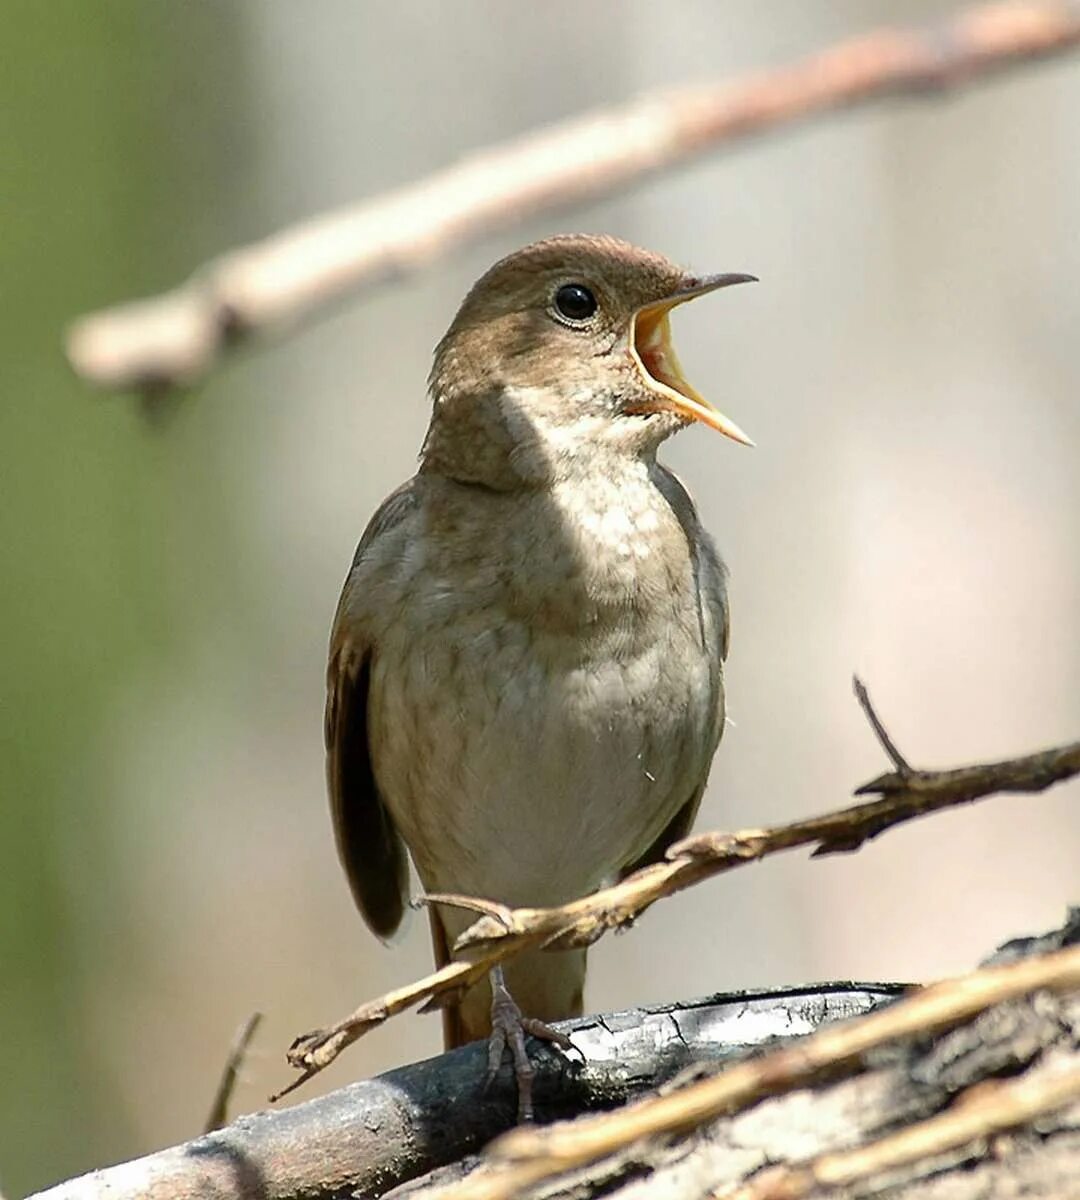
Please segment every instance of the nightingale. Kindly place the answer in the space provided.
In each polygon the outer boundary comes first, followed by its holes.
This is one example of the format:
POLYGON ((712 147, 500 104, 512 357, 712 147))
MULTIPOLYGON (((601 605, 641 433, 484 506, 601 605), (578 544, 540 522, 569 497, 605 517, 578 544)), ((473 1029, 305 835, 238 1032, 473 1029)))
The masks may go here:
MULTIPOLYGON (((385 499, 360 540, 336 613, 330 645, 325 723, 329 791, 337 848, 356 902, 372 931, 385 940, 398 929, 408 897, 408 852, 425 890, 487 898, 513 907, 563 904, 662 856, 695 817, 724 724, 723 668, 729 631, 724 568, 684 486, 656 457, 663 441, 696 421, 745 444, 750 439, 687 383, 672 345, 668 315, 678 304, 754 277, 746 274, 697 275, 610 236, 550 237, 502 258, 473 286, 435 352, 429 383, 432 412, 416 475, 385 499)), ((521 1117, 532 1115, 523 1029, 569 1044, 545 1022, 582 1014, 586 951, 522 953, 443 1013, 447 1048, 490 1035, 492 1074, 508 1042, 516 1061, 521 1117)), ((439 906, 430 915, 436 963, 442 966, 475 913, 439 906)))

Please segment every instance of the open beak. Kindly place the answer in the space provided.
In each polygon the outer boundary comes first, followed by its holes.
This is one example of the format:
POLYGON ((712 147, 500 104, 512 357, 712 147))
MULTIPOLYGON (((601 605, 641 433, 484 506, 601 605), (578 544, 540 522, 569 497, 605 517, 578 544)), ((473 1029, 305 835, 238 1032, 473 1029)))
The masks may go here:
POLYGON ((684 287, 661 301, 644 306, 631 317, 629 355, 650 389, 651 399, 626 411, 639 414, 672 411, 689 420, 699 421, 740 443, 751 446, 753 442, 738 426, 709 403, 686 380, 672 344, 669 314, 678 305, 724 287, 758 280, 750 274, 719 274, 687 280, 684 287))

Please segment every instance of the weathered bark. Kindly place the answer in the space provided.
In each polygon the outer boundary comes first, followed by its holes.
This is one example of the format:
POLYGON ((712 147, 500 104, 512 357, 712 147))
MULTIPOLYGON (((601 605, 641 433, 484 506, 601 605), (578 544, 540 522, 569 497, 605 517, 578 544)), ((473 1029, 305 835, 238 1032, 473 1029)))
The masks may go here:
MULTIPOLYGON (((888 1050, 874 1069, 826 1087, 796 1091, 761 1103, 673 1145, 655 1142, 561 1178, 557 1184, 526 1195, 577 1200, 601 1196, 621 1200, 686 1200, 690 1197, 735 1195, 745 1200, 787 1200, 823 1194, 847 1200, 980 1200, 1015 1197, 1069 1200, 1080 1196, 1080 1101, 1040 1119, 1031 1126, 973 1138, 963 1145, 921 1155, 914 1163, 893 1166, 885 1153, 864 1148, 947 1111, 957 1100, 976 1099, 975 1087, 1020 1078, 1035 1088, 1071 1065, 1075 1070, 1080 1042, 1080 999, 1038 996, 998 1007, 939 1039, 888 1050), (814 1177, 822 1162, 863 1146, 866 1176, 830 1187, 814 1177)), ((393 1191, 391 1196, 434 1200, 434 1189, 470 1174, 477 1162, 472 1158, 393 1191)), ((851 1161, 846 1170, 856 1172, 860 1164, 851 1161)))
POLYGON ((515 1197, 644 1200, 705 1196, 784 1200, 827 1194, 852 1200, 975 1200, 1017 1196, 1080 1200, 1080 957, 1080 910, 1073 910, 1063 930, 1010 943, 992 957, 990 969, 905 996, 901 985, 837 984, 736 995, 568 1022, 564 1026, 585 1056, 581 1065, 549 1050, 538 1050, 537 1113, 542 1122, 635 1103, 618 1111, 531 1133, 519 1129, 478 1158, 475 1153, 514 1121, 515 1091, 509 1070, 484 1092, 485 1046, 473 1045, 286 1110, 255 1114, 181 1146, 59 1185, 38 1197, 51 1200, 132 1199, 321 1200, 350 1196, 408 1196, 413 1200, 515 1197), (734 1082, 722 1104, 702 1108, 701 1092, 734 1082), (637 1099, 660 1086, 664 1098, 637 1099))
MULTIPOLYGON (((987 1007, 973 1018, 929 1033, 897 1039, 814 1076, 810 1086, 787 1088, 781 1071, 768 1073, 756 1101, 681 1134, 622 1141, 622 1148, 577 1168, 532 1179, 534 1186, 510 1190, 522 1145, 452 1165, 391 1193, 417 1200, 520 1196, 585 1200, 601 1196, 632 1200, 668 1200, 710 1196, 755 1200, 791 1200, 820 1195, 855 1200, 984 1200, 1017 1196, 1061 1200, 1080 1197, 1080 995, 1074 981, 1063 991, 1036 991, 987 1007)), ((1080 910, 1072 910, 1062 931, 1007 944, 990 961, 998 967, 1043 955, 1080 943, 1080 910)), ((550 1158, 569 1157, 565 1140, 547 1145, 550 1158)))
MULTIPOLYGON (((515 1122, 517 1092, 508 1066, 485 1094, 486 1046, 474 1045, 352 1085, 297 1107, 246 1116, 213 1133, 129 1163, 91 1173, 38 1194, 53 1200, 161 1198, 171 1200, 291 1200, 379 1194, 421 1173, 474 1152, 515 1122)), ((702 1000, 581 1019, 563 1025, 585 1057, 580 1065, 546 1049, 537 1052, 536 1109, 542 1121, 615 1106, 668 1080, 690 1063, 724 1061, 764 1043, 809 1032, 824 1023, 862 1014, 897 996, 900 986, 834 983, 810 988, 721 995, 702 1000)))

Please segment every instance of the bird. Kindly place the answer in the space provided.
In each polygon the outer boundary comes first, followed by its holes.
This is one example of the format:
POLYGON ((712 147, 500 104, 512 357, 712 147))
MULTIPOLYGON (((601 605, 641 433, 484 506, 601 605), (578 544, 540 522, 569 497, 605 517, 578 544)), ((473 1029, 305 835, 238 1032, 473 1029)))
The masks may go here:
MULTIPOLYGON (((531 908, 565 903, 662 856, 693 823, 725 722, 723 670, 730 636, 725 568, 682 482, 656 458, 662 442, 695 421, 750 446, 751 439, 688 384, 672 345, 669 314, 684 302, 756 277, 742 273, 699 275, 611 236, 559 235, 533 243, 497 261, 472 287, 435 351, 428 383, 431 415, 415 475, 383 501, 361 537, 341 594, 330 639, 325 724, 328 788, 337 850, 356 904, 371 930, 384 941, 397 931, 409 900, 409 857, 424 889, 531 908)), ((514 1059, 522 1120, 533 1115, 525 1030, 570 1045, 548 1022, 582 1014, 586 950, 525 951, 443 1012, 446 1047, 489 1037, 489 1083, 508 1045, 514 1059)), ((476 913, 440 906, 429 909, 435 961, 441 967, 476 913)))

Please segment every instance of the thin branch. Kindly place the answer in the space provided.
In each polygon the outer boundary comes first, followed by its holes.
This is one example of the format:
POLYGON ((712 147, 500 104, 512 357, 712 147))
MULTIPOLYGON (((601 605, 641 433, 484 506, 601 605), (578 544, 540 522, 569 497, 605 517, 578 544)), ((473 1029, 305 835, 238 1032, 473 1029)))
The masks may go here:
POLYGON ((89 382, 108 389, 161 390, 195 383, 239 340, 294 324, 346 295, 409 275, 456 248, 542 212, 564 211, 738 140, 820 114, 896 95, 941 95, 1008 67, 1068 50, 1080 42, 1080 5, 1073 0, 1015 2, 971 6, 949 22, 927 30, 884 29, 844 41, 787 67, 759 72, 738 81, 690 86, 638 98, 620 107, 599 110, 477 154, 407 187, 309 221, 207 263, 186 282, 166 294, 81 318, 69 331, 66 351, 74 369, 89 382))
POLYGON ((263 1018, 263 1014, 257 1011, 252 1013, 236 1032, 214 1096, 210 1111, 203 1129, 203 1133, 209 1133, 223 1126, 228 1119, 228 1109, 238 1077, 252 1040, 263 1018))
POLYGON ((639 1100, 611 1114, 589 1116, 543 1128, 517 1128, 497 1139, 485 1153, 483 1165, 461 1182, 425 1193, 425 1200, 501 1200, 522 1195, 526 1189, 618 1153, 643 1139, 686 1133, 715 1118, 740 1111, 763 1099, 859 1069, 873 1051, 902 1039, 939 1033, 971 1018, 990 1007, 1044 989, 1062 993, 1080 990, 1080 946, 1041 957, 983 970, 931 986, 872 1014, 830 1027, 778 1049, 722 1069, 714 1075, 668 1093, 639 1100))
POLYGON ((854 1149, 824 1154, 807 1163, 783 1165, 766 1170, 738 1189, 716 1193, 715 1200, 805 1200, 825 1188, 847 1187, 874 1177, 1028 1125, 1080 1098, 1080 1066, 1061 1071, 1045 1069, 1013 1081, 981 1082, 959 1094, 949 1110, 854 1149))
POLYGON ((771 828, 697 834, 671 847, 667 861, 644 867, 612 886, 556 908, 510 908, 474 898, 440 895, 429 899, 475 909, 485 914, 462 934, 453 949, 467 957, 364 1005, 334 1025, 299 1036, 287 1052, 288 1063, 302 1073, 272 1099, 280 1099, 326 1067, 353 1041, 396 1014, 423 1004, 425 1012, 454 1002, 495 965, 535 945, 556 949, 590 944, 609 930, 627 925, 657 901, 710 878, 780 852, 802 846, 814 845, 813 857, 850 852, 890 828, 938 810, 963 805, 997 793, 1038 791, 1080 774, 1080 742, 1016 759, 943 771, 906 769, 904 773, 890 772, 858 788, 856 794, 878 793, 878 798, 823 815, 771 828))

